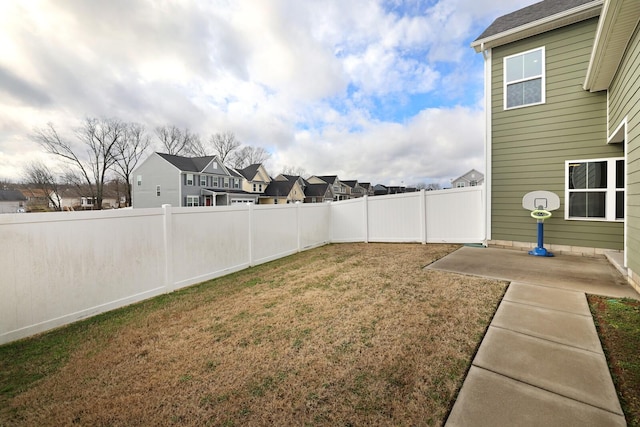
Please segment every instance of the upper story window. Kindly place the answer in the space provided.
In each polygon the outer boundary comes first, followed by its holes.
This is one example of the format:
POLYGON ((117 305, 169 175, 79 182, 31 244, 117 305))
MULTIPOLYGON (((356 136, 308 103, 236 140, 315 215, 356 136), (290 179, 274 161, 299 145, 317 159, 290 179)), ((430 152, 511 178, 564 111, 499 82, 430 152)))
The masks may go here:
POLYGON ((192 174, 186 174, 186 179, 185 184, 188 185, 194 185, 194 175, 192 174))
POLYGON ((158 198, 161 194, 161 187, 162 186, 158 185, 156 187, 156 195, 158 198))
POLYGON ((142 175, 137 175, 136 179, 137 181, 137 186, 141 186, 142 184, 142 175))
POLYGON ((200 175, 200 186, 207 186, 207 176, 205 175, 200 175))
POLYGON ((510 56, 504 58, 504 108, 509 109, 545 103, 545 48, 541 47, 533 50, 510 56))
POLYGON ((565 213, 566 219, 580 219, 614 221, 624 219, 624 200, 625 196, 624 171, 624 158, 612 158, 608 159, 566 161, 566 176, 565 213))

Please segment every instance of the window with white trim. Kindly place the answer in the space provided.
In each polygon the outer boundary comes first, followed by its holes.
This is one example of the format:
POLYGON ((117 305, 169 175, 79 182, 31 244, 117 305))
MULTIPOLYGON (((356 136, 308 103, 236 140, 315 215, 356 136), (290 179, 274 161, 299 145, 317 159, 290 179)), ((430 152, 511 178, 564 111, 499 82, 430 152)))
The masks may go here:
POLYGON ((192 207, 199 206, 199 196, 186 196, 186 206, 188 207, 192 207))
POLYGON ((186 174, 186 179, 185 184, 188 185, 193 185, 194 181, 194 175, 192 174, 186 174))
POLYGON ((624 178, 624 158, 609 158, 606 159, 566 161, 565 205, 565 219, 576 219, 612 221, 624 220, 624 201, 625 197, 624 178))
POLYGON ((156 195, 158 198, 161 194, 161 187, 162 186, 158 185, 156 187, 156 195))
POLYGON ((205 175, 200 175, 200 186, 207 186, 207 176, 205 175))
POLYGON ((462 182, 457 182, 456 184, 456 188, 464 188, 466 186, 465 182, 461 181, 462 182))
POLYGON ((141 186, 142 184, 142 175, 137 175, 137 186, 141 186))
POLYGON ((541 47, 536 49, 505 57, 503 61, 504 65, 504 110, 532 105, 541 104, 545 102, 545 48, 541 47))

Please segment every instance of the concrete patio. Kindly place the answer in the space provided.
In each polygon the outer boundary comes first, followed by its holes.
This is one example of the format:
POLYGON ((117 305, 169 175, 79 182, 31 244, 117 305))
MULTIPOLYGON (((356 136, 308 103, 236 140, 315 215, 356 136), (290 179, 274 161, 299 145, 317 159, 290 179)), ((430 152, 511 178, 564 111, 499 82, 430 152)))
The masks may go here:
POLYGON ((509 287, 485 335, 445 426, 488 426, 507 425, 530 426, 626 426, 625 421, 586 299, 586 293, 640 299, 640 295, 627 284, 619 271, 603 257, 582 257, 569 255, 547 258, 530 256, 526 252, 501 249, 464 247, 426 268, 481 276, 510 281, 509 287))

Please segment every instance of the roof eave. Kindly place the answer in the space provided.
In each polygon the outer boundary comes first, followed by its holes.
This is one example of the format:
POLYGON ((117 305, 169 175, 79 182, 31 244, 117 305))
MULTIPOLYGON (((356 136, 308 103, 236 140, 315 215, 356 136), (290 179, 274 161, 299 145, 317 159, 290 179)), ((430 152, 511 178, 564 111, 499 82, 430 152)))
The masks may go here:
POLYGON ((619 0, 609 0, 605 4, 601 15, 583 88, 592 92, 596 92, 608 89, 618 69, 631 38, 640 18, 640 5, 637 1, 619 0))
POLYGON ((597 0, 542 19, 537 20, 515 28, 477 40, 471 43, 476 52, 479 52, 540 34, 598 16, 600 13, 604 0, 597 0))

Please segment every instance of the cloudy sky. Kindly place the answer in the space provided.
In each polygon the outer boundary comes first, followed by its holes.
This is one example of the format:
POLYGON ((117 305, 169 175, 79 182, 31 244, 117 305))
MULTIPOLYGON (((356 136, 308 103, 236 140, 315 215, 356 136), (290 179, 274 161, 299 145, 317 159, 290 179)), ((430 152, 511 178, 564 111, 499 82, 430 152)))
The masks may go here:
POLYGON ((203 1, 169 0, 2 0, 0 8, 0 180, 20 181, 24 164, 35 159, 51 160, 30 137, 34 129, 52 122, 61 133, 71 134, 85 117, 117 118, 144 124, 152 135, 156 126, 172 124, 200 134, 203 139, 216 132, 232 131, 246 145, 261 146, 272 154, 266 168, 275 176, 286 166, 303 168, 308 173, 393 185, 437 182, 443 185, 472 168, 483 171, 483 59, 469 45, 496 17, 536 2, 536 0, 218 0, 203 1))

